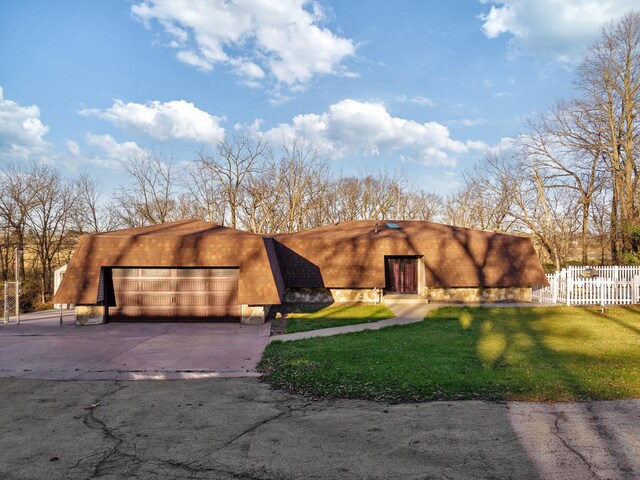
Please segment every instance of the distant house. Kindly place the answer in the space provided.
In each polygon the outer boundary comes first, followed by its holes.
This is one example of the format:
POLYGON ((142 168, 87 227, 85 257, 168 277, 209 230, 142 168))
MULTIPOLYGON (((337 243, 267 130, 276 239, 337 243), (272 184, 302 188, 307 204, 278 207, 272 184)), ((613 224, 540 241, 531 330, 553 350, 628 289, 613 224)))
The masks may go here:
POLYGON ((77 304, 80 322, 131 321, 205 321, 234 320, 246 323, 262 323, 270 306, 287 302, 374 301, 382 295, 398 293, 420 295, 434 301, 468 301, 531 300, 531 286, 548 284, 530 238, 455 227, 424 221, 351 221, 289 234, 269 236, 255 234, 196 220, 188 220, 160 225, 82 236, 55 297, 55 302, 77 304))
MULTIPOLYGON (((60 267, 54 271, 53 276, 53 280, 54 296, 57 291, 62 281, 62 279, 67 269, 68 264, 65 264, 60 267)), ((72 307, 68 304, 63 304, 55 303, 53 307, 57 309, 61 307, 66 309, 72 307)))

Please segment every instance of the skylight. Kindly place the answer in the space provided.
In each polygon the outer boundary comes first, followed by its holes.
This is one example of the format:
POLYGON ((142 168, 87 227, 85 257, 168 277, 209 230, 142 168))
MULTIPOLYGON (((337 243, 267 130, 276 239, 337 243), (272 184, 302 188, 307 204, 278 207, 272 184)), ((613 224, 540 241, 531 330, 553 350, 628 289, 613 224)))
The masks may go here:
POLYGON ((399 229, 401 228, 397 223, 393 222, 387 222, 386 224, 388 228, 393 229, 399 229))

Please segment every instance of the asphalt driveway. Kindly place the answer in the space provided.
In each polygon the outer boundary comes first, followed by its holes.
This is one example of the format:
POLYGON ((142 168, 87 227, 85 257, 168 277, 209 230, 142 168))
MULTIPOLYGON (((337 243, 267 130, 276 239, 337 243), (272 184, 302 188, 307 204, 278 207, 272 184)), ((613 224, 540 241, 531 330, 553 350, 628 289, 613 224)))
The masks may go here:
POLYGON ((20 324, 0 325, 0 377, 51 379, 56 380, 101 380, 179 379, 221 377, 256 376, 255 368, 269 339, 270 324, 243 326, 237 323, 200 323, 116 324, 81 326, 74 325, 72 315, 66 315, 62 327, 54 311, 23 316, 20 324))
POLYGON ((37 480, 98 478, 106 480, 127 478, 150 479, 251 479, 278 480, 301 479, 466 479, 619 480, 640 478, 640 400, 572 403, 504 403, 477 401, 439 402, 394 405, 359 400, 317 400, 275 391, 255 378, 225 378, 187 381, 105 381, 63 382, 17 379, 0 379, 3 404, 0 414, 0 478, 37 480))

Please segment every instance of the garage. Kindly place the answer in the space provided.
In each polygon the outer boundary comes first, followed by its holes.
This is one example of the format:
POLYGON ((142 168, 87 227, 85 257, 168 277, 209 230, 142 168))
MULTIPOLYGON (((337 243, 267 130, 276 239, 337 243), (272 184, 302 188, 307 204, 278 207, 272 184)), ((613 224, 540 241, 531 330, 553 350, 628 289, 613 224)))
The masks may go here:
POLYGON ((111 268, 110 273, 113 288, 108 310, 108 320, 114 322, 174 322, 239 321, 241 314, 241 306, 238 301, 239 268, 111 268))

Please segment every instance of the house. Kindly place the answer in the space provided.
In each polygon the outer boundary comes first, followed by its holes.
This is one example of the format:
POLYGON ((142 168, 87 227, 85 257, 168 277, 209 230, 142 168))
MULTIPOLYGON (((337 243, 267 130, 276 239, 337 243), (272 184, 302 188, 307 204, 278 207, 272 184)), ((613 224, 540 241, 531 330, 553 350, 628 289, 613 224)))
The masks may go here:
POLYGON ((100 323, 108 321, 199 321, 238 320, 248 324, 263 322, 270 306, 287 302, 374 301, 381 295, 396 293, 417 294, 434 301, 464 301, 531 300, 531 286, 548 284, 530 238, 469 229, 422 221, 351 221, 289 234, 265 236, 197 220, 186 220, 153 226, 82 236, 77 246, 53 301, 77 305, 79 323, 100 323))

